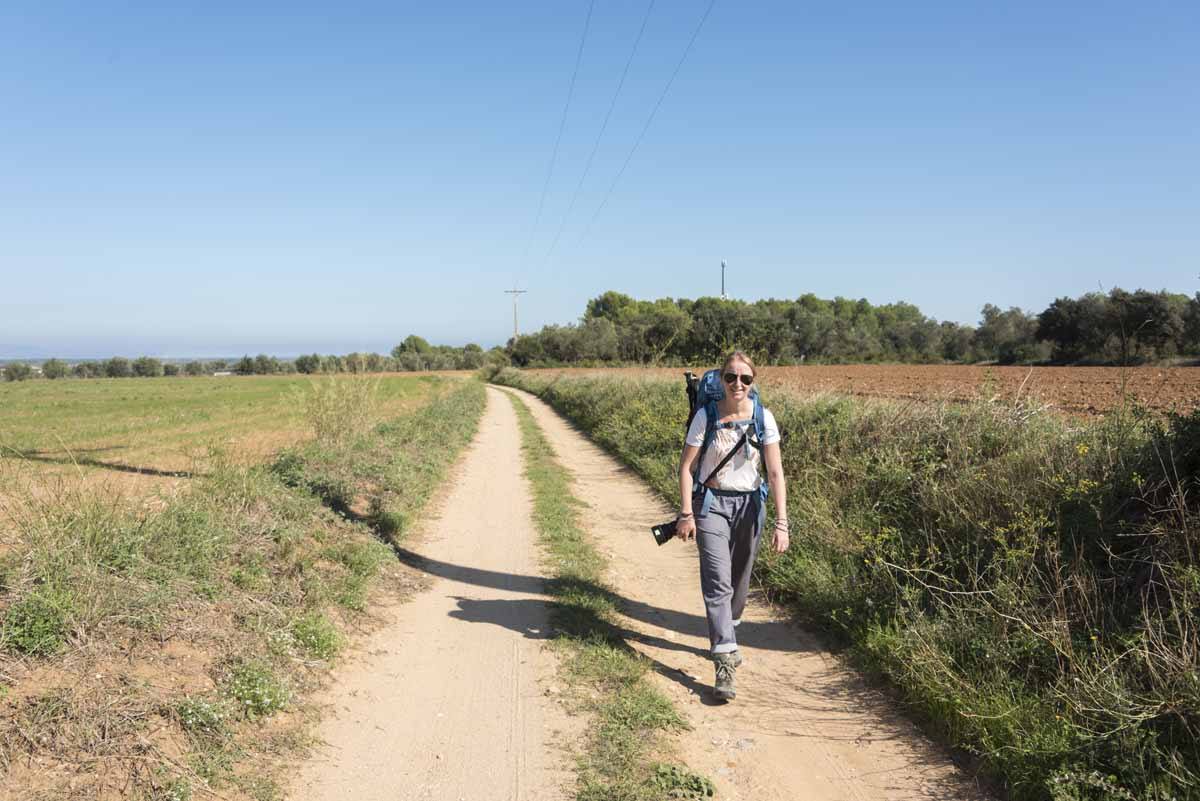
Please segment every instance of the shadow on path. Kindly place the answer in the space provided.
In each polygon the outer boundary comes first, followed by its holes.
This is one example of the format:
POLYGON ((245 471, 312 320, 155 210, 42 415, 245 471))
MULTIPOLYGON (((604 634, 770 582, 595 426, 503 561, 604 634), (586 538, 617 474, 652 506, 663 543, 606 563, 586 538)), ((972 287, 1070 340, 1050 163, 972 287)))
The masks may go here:
MULTIPOLYGON (((630 641, 692 654, 707 659, 709 655, 707 651, 610 624, 594 614, 589 614, 586 622, 577 620, 582 611, 555 602, 535 599, 501 600, 483 600, 454 596, 459 608, 449 613, 451 617, 463 621, 501 626, 530 639, 539 640, 553 639, 560 631, 551 625, 533 626, 527 621, 543 616, 546 609, 550 608, 552 616, 564 617, 567 626, 589 632, 607 631, 613 647, 632 651, 630 641), (575 627, 569 622, 574 618, 575 627)), ((717 705, 724 703, 711 697, 710 688, 683 670, 670 667, 641 651, 636 651, 638 656, 646 660, 654 671, 693 692, 707 705, 717 705)))
MULTIPOLYGON (((551 580, 536 576, 505 573, 453 564, 427 557, 393 544, 393 549, 401 563, 431 575, 462 583, 532 595, 545 595, 551 580)), ((607 595, 624 615, 639 622, 701 639, 707 639, 707 625, 704 617, 654 606, 622 595, 600 585, 591 584, 588 589, 607 595)), ((815 643, 797 635, 795 628, 785 621, 756 622, 747 620, 738 628, 738 641, 745 646, 768 650, 799 652, 815 652, 819 650, 815 643)), ((626 630, 626 638, 662 648, 692 653, 708 657, 706 651, 658 637, 626 630)), ((494 613, 489 616, 480 615, 479 621, 497 623, 499 618, 494 613)), ((524 603, 518 600, 491 603, 524 603)))

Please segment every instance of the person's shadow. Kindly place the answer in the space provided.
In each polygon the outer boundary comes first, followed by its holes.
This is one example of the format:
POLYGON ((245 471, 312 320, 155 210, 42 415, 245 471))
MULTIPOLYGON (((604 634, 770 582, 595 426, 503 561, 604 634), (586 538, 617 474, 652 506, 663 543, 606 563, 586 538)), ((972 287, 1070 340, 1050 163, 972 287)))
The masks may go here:
MULTIPOLYGON (((652 669, 696 694, 705 705, 724 703, 711 697, 708 687, 682 669, 669 666, 632 647, 631 643, 638 643, 659 649, 689 654, 707 660, 711 656, 707 650, 669 639, 613 624, 591 608, 558 602, 556 598, 582 594, 603 596, 624 615, 641 623, 701 639, 708 637, 705 617, 655 606, 622 595, 598 583, 576 578, 558 579, 494 571, 454 564, 423 556, 392 542, 392 547, 399 561, 421 572, 462 583, 528 595, 545 596, 547 600, 527 599, 478 599, 456 596, 458 607, 449 614, 459 620, 501 626, 531 639, 544 640, 560 634, 583 637, 602 631, 609 644, 637 654, 651 663, 652 669)), ((790 624, 784 621, 755 622, 746 620, 738 629, 738 640, 748 647, 795 651, 812 651, 817 646, 802 639, 799 643, 790 624)))

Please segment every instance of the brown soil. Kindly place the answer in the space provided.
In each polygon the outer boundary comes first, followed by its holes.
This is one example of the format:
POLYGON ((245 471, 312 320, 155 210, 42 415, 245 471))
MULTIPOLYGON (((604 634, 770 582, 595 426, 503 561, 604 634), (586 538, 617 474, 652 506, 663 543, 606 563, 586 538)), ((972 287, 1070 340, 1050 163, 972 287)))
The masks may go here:
MULTIPOLYGON (((764 387, 783 386, 803 392, 827 392, 869 397, 925 400, 1026 399, 1073 415, 1100 415, 1132 402, 1156 411, 1188 410, 1200 404, 1200 367, 1018 367, 958 365, 815 365, 800 367, 765 367, 759 371, 764 387)), ((683 368, 645 368, 632 372, 680 379, 683 368)), ((531 372, 579 374, 608 371, 572 369, 568 370, 536 370, 531 372)))
POLYGON ((710 696, 714 670, 709 657, 695 545, 676 542, 657 547, 648 528, 673 513, 643 482, 567 424, 544 403, 521 392, 564 465, 575 475, 575 493, 591 508, 583 520, 598 547, 610 558, 609 583, 623 599, 625 629, 629 643, 654 663, 660 684, 693 726, 678 742, 678 754, 691 768, 715 779, 718 798, 763 801, 901 801, 988 798, 971 777, 894 710, 893 704, 819 646, 814 637, 787 621, 786 617, 759 599, 749 605, 739 629, 739 645, 745 661, 737 673, 738 695, 734 703, 722 704, 710 696))

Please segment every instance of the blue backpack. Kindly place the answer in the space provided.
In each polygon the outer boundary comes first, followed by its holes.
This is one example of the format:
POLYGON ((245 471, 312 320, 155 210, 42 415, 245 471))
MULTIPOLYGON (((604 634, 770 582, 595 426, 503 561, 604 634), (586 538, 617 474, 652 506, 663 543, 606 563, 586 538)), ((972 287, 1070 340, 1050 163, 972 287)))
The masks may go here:
MULTIPOLYGON (((718 402, 726 396, 720 368, 706 371, 698 380, 691 371, 685 372, 690 408, 685 430, 689 429, 697 411, 704 409, 706 417, 706 431, 696 462, 698 470, 719 426, 716 422, 719 418, 718 402)), ((753 424, 753 438, 747 438, 748 445, 761 450, 765 432, 764 412, 757 385, 751 387, 749 395, 753 402, 752 420, 753 424)), ((703 517, 707 512, 711 503, 712 492, 702 484, 703 498, 697 517, 703 517)), ((769 486, 764 476, 759 488, 760 499, 765 500, 769 493, 769 486)), ((719 427, 729 427, 735 423, 726 423, 719 427)))

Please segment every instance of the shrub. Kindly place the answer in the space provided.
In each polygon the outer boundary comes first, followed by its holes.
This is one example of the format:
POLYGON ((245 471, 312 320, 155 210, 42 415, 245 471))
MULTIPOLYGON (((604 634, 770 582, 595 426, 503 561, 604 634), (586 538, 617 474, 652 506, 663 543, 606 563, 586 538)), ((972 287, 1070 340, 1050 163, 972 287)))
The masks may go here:
POLYGON ((376 422, 378 406, 378 379, 358 376, 352 377, 331 377, 319 382, 314 382, 303 403, 304 414, 318 441, 330 445, 341 445, 365 434, 376 422))
POLYGON ((53 380, 63 378, 67 376, 69 371, 66 363, 58 359, 49 359, 42 364, 42 373, 45 378, 53 380))
POLYGON ((106 377, 115 378, 123 378, 133 376, 132 367, 128 359, 121 357, 113 357, 101 363, 103 373, 106 377))
POLYGON ((131 367, 133 375, 139 377, 161 377, 164 373, 164 366, 160 360, 147 356, 142 356, 133 361, 131 367))
POLYGON ((33 376, 33 369, 27 364, 19 362, 13 362, 4 366, 3 370, 3 374, 6 381, 12 382, 30 380, 33 376))

